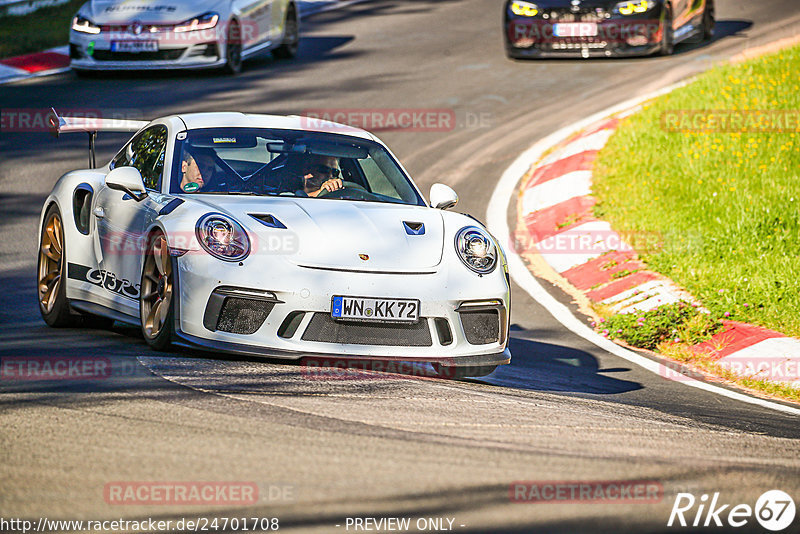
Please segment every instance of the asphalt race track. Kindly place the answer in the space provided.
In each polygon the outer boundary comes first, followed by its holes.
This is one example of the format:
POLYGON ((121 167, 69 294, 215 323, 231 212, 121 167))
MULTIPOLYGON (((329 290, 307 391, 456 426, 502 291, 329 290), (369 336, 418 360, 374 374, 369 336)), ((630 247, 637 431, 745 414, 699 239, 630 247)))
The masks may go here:
MULTIPOLYGON (((720 502, 753 506, 763 492, 776 488, 800 496, 800 418, 698 390, 644 371, 572 334, 518 287, 513 287, 513 362, 482 381, 450 381, 374 375, 348 380, 311 376, 297 365, 222 357, 185 351, 162 354, 150 352, 136 330, 118 325, 112 330, 57 330, 46 327, 37 310, 34 279, 40 207, 53 182, 64 172, 86 165, 86 142, 82 136, 53 140, 45 133, 1 133, 0 142, 0 356, 98 356, 110 359, 115 372, 105 381, 0 382, 0 517, 60 519, 278 517, 282 531, 346 532, 347 517, 451 518, 456 532, 689 532, 666 526, 677 492, 720 494, 720 502), (259 485, 259 502, 249 506, 117 505, 107 503, 103 488, 114 481, 245 481, 259 485), (658 503, 512 503, 508 494, 513 481, 627 481, 652 480, 662 485, 665 496, 658 503)), ((452 109, 454 127, 430 132, 378 131, 426 193, 434 181, 452 185, 462 198, 458 208, 485 220, 486 204, 500 175, 521 152, 552 131, 612 105, 669 84, 751 47, 796 33, 800 17, 798 0, 717 1, 718 34, 712 44, 678 46, 673 57, 620 60, 509 61, 503 53, 500 0, 376 0, 317 15, 307 21, 299 59, 285 63, 260 58, 245 64, 244 74, 235 78, 203 73, 115 75, 86 80, 69 73, 0 87, 2 109, 108 109, 135 118, 152 118, 177 112, 230 110, 285 114, 314 109, 452 109)), ((125 137, 108 134, 100 137, 98 161, 107 161, 125 137)), ((701 531, 763 532, 753 520, 745 528, 706 528, 701 531)))

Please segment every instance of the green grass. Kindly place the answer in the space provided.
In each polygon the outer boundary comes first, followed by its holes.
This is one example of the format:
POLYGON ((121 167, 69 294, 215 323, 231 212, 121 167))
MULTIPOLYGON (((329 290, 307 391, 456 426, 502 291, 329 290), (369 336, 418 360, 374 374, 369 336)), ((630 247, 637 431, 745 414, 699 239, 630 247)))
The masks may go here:
POLYGON ((709 339, 722 328, 722 323, 706 313, 701 312, 689 303, 681 301, 673 304, 662 305, 655 309, 644 312, 619 314, 603 319, 597 329, 603 335, 612 339, 619 339, 632 346, 655 351, 661 343, 686 343, 690 345, 700 343, 709 339))
POLYGON ((71 19, 85 0, 71 0, 65 4, 40 9, 33 13, 21 16, 0 16, 0 59, 30 53, 37 52, 54 47, 68 44, 71 19))
POLYGON ((693 83, 659 99, 625 121, 599 155, 594 176, 594 193, 599 200, 594 213, 622 232, 655 232, 663 237, 663 247, 641 253, 650 268, 665 274, 690 291, 716 317, 726 317, 772 328, 792 336, 800 336, 800 140, 796 123, 792 133, 736 132, 671 132, 662 127, 663 113, 678 110, 800 110, 800 46, 744 63, 717 67, 693 83))

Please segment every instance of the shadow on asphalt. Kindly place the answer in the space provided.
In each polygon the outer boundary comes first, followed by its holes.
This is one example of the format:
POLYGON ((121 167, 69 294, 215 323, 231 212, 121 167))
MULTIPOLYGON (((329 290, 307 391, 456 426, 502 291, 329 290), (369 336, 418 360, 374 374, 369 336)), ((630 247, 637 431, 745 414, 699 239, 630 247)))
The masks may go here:
POLYGON ((607 373, 625 372, 631 370, 621 368, 601 369, 597 359, 589 353, 574 348, 512 337, 510 343, 512 355, 512 364, 498 368, 490 376, 480 380, 494 385, 518 389, 568 393, 583 393, 605 395, 612 395, 642 389, 642 384, 607 376, 607 373))
MULTIPOLYGON (((102 402, 124 401, 140 397, 222 413, 241 412, 271 420, 279 418, 292 425, 368 435, 374 434, 375 426, 310 414, 300 415, 293 410, 196 392, 186 385, 199 378, 243 394, 254 392, 294 396, 326 394, 397 395, 402 389, 402 375, 386 375, 373 371, 347 379, 335 376, 310 376, 309 369, 297 362, 246 357, 180 349, 163 353, 154 352, 147 347, 138 329, 118 323, 110 330, 93 330, 88 328, 52 329, 44 324, 37 310, 33 269, 0 273, 0 324, 4 326, 0 342, 0 410, 16 410, 40 403, 92 407, 100 398, 91 394, 103 393, 102 402), (8 367, 21 358, 24 362, 50 360, 54 358, 69 362, 99 362, 108 369, 108 373, 63 380, 45 380, 7 375, 8 367), (181 377, 180 383, 169 381, 170 376, 181 377)), ((511 340, 512 364, 500 367, 487 377, 467 380, 496 387, 496 393, 513 395, 514 391, 547 392, 569 396, 587 397, 643 407, 719 427, 783 437, 798 438, 793 416, 771 412, 767 418, 763 408, 737 403, 734 411, 730 400, 709 394, 699 395, 690 388, 674 388, 668 383, 628 381, 607 375, 635 371, 632 367, 599 369, 597 359, 589 353, 563 346, 524 339, 520 336, 536 336, 536 332, 517 330, 511 340)), ((408 379, 447 383, 413 369, 408 379)), ((437 440, 438 436, 425 434, 424 439, 437 440)))

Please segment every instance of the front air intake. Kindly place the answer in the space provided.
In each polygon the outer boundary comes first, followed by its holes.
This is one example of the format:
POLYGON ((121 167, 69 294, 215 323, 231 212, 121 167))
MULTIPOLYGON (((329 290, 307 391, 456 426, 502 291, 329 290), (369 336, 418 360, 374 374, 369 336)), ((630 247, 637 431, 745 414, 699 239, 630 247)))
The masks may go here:
POLYGON ((211 331, 219 331, 237 334, 253 334, 261 327, 276 304, 283 303, 272 293, 267 291, 229 287, 219 287, 214 290, 209 298, 203 318, 204 327, 211 331))
POLYGON ((460 315, 467 342, 473 345, 479 345, 499 342, 500 332, 500 323, 498 310, 486 310, 484 311, 468 311, 460 312, 460 315))
POLYGON ((426 318, 422 318, 416 323, 409 324, 403 323, 344 322, 333 320, 329 313, 314 313, 302 336, 302 340, 329 343, 388 346, 433 346, 430 329, 426 318))

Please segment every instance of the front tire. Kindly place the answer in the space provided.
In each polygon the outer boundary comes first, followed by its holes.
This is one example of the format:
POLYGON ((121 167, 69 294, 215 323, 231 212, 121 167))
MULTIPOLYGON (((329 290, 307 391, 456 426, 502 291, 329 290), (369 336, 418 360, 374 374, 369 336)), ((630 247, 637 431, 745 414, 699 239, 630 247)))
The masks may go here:
POLYGON ((707 41, 712 39, 714 35, 715 22, 715 9, 713 0, 707 0, 703 16, 703 39, 707 41))
POLYGON ((671 6, 668 4, 664 6, 664 11, 662 35, 661 46, 659 54, 663 56, 668 56, 672 54, 674 50, 674 40, 673 17, 671 6))
POLYGON ((174 274, 166 238, 162 232, 156 232, 149 238, 144 260, 140 289, 140 320, 142 333, 145 340, 152 349, 159 351, 167 350, 170 346, 174 325, 174 300, 173 296, 174 280, 174 274))
POLYGON ((287 15, 285 25, 284 38, 282 44, 273 50, 273 56, 277 59, 291 59, 296 56, 299 45, 299 24, 295 6, 290 6, 287 11, 287 15))
POLYGON ((43 319, 50 327, 62 327, 73 326, 76 322, 70 310, 69 302, 66 296, 66 262, 64 230, 61 215, 56 205, 52 205, 46 212, 40 234, 40 244, 37 269, 37 282, 39 309, 43 319))
POLYGON ((225 72, 231 75, 236 75, 240 73, 242 69, 242 52, 243 46, 241 29, 238 22, 234 20, 230 22, 226 38, 226 63, 224 68, 225 72))

